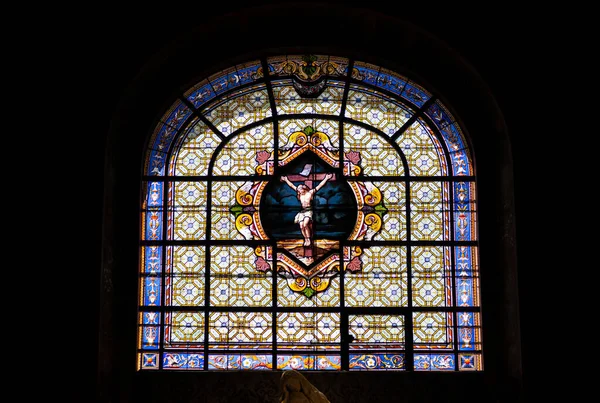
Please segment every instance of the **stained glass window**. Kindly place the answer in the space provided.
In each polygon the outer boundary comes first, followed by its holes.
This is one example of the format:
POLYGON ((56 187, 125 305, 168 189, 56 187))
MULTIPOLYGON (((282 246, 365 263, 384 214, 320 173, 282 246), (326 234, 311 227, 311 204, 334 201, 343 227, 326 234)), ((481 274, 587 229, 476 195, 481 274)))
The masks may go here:
POLYGON ((142 187, 138 361, 139 370, 225 371, 230 370, 475 371, 483 369, 479 291, 479 270, 474 167, 466 138, 454 116, 438 97, 415 82, 392 71, 360 61, 324 55, 289 55, 251 61, 212 75, 181 95, 163 117, 149 140, 142 187))

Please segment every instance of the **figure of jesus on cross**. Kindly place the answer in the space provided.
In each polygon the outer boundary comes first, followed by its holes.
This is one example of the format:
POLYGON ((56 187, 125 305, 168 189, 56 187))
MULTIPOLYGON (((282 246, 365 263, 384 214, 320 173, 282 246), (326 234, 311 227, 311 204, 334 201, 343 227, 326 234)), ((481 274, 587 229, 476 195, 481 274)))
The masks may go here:
POLYGON ((294 190, 297 194, 298 199, 301 203, 302 209, 295 217, 294 222, 299 224, 301 232, 304 238, 303 247, 311 247, 312 232, 313 210, 312 204, 314 196, 328 181, 334 179, 334 174, 330 173, 324 174, 309 174, 312 165, 307 164, 302 172, 298 175, 282 176, 280 181, 284 182, 294 190), (315 180, 322 180, 313 190, 308 186, 315 180), (297 186, 292 183, 292 181, 303 181, 304 183, 297 186))

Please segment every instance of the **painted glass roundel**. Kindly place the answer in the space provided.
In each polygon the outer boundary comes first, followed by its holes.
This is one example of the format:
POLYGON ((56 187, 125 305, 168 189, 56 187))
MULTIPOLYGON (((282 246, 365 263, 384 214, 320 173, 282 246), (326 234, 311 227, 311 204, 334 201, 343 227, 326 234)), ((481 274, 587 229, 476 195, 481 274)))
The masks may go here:
POLYGON ((436 96, 413 81, 389 70, 347 58, 318 55, 289 55, 248 62, 210 76, 182 94, 164 115, 149 141, 144 170, 142 214, 138 352, 138 370, 316 370, 477 371, 483 369, 474 168, 465 137, 454 117, 436 96))

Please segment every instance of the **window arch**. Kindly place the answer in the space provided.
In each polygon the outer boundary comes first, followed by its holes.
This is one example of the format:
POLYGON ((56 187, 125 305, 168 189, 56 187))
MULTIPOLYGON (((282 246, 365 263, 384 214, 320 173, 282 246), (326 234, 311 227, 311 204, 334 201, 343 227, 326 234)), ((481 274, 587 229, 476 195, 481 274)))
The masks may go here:
POLYGON ((161 119, 148 144, 143 179, 138 358, 139 370, 239 370, 250 369, 464 371, 482 370, 482 358, 475 175, 469 148, 457 121, 437 96, 408 78, 381 67, 348 58, 318 55, 287 55, 246 62, 212 75, 182 94, 161 119))

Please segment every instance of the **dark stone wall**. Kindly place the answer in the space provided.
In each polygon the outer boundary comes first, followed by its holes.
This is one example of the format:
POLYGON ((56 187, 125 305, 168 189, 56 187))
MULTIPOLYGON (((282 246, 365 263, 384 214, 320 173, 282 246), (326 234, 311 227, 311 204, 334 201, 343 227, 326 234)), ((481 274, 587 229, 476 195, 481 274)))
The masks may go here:
MULTIPOLYGON (((385 373, 305 373, 306 378, 334 403, 393 402, 402 403, 463 402, 471 397, 476 402, 517 401, 516 391, 499 389, 498 385, 486 384, 483 374, 443 374, 435 373, 419 374, 407 373, 403 374, 385 373)), ((232 373, 180 374, 138 374, 136 378, 135 401, 156 402, 240 403, 278 403, 281 396, 281 389, 279 381, 282 372, 246 373, 232 373)))

